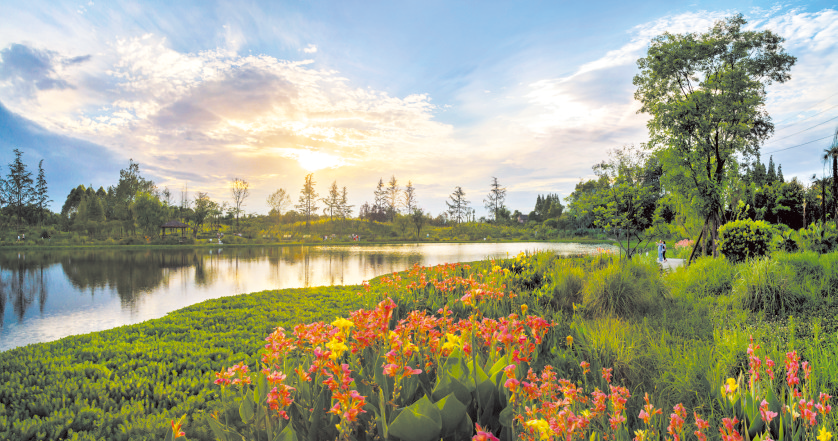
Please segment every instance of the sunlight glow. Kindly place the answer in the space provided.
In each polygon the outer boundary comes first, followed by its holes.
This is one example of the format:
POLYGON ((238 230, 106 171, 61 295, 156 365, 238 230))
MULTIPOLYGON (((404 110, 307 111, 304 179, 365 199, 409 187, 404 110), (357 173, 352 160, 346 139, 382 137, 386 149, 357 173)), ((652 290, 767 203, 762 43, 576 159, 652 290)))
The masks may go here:
POLYGON ((326 153, 310 150, 295 149, 288 151, 288 155, 293 157, 297 160, 301 167, 310 172, 326 168, 334 168, 342 165, 345 163, 342 158, 326 153))

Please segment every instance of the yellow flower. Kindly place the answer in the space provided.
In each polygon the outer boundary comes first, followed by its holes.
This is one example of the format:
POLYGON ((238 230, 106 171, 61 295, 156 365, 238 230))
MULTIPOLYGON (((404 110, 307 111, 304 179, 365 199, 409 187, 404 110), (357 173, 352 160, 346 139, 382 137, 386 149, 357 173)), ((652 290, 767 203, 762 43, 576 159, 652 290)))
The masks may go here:
POLYGON ((443 344, 442 348, 444 351, 448 350, 452 350, 456 348, 461 346, 461 338, 450 333, 446 333, 447 342, 443 344))
POLYGON ((349 349, 344 343, 344 342, 336 338, 332 338, 327 344, 326 342, 326 347, 332 352, 329 358, 336 359, 342 356, 344 352, 345 352, 349 349))
POLYGON ((635 436, 634 440, 637 441, 645 441, 647 433, 646 430, 637 430, 634 432, 635 436))
POLYGON ((499 266, 496 265, 492 267, 492 273, 496 273, 502 271, 502 268, 499 266))
POLYGON ((528 306, 526 304, 522 304, 521 306, 521 310, 522 314, 526 314, 528 310, 528 306))
POLYGON ((830 441, 832 438, 832 433, 827 431, 826 427, 822 426, 819 431, 818 434, 817 439, 820 441, 830 441))
POLYGON ((542 419, 534 419, 526 422, 525 425, 533 428, 537 431, 541 440, 545 440, 549 439, 555 434, 550 427, 548 422, 542 419))
POLYGON ((572 347, 574 338, 570 335, 569 334, 566 338, 567 343, 568 347, 572 347))
POLYGON ((349 328, 354 327, 354 323, 352 321, 342 318, 338 318, 331 323, 331 325, 336 327, 340 329, 344 332, 346 332, 349 328))
POLYGON ((724 389, 726 393, 732 394, 733 392, 734 394, 738 387, 736 380, 732 378, 728 378, 726 381, 724 389))

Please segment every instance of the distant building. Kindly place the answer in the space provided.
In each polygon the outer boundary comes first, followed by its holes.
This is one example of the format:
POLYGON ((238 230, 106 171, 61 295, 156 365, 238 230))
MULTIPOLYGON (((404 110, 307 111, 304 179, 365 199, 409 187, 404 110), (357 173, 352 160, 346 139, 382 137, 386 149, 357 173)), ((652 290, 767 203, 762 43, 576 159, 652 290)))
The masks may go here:
POLYGON ((519 214, 521 215, 518 215, 517 221, 522 224, 525 224, 528 220, 528 215, 523 214, 519 214))

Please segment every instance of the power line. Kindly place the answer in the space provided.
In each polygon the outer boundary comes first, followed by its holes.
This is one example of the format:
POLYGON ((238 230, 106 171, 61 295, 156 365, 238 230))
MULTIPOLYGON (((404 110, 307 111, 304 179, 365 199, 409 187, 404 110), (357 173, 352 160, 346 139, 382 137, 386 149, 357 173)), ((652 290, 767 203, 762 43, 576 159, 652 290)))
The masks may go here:
POLYGON ((774 139, 767 141, 767 143, 774 142, 788 138, 807 131, 811 129, 827 123, 833 120, 838 119, 838 116, 836 116, 820 123, 803 130, 797 132, 790 135, 785 136, 785 137, 774 139))
MULTIPOLYGON (((796 121, 791 124, 776 131, 775 132, 779 132, 785 130, 794 126, 802 122, 812 118, 821 114, 837 107, 838 107, 838 105, 834 105, 834 106, 828 108, 822 111, 805 118, 802 119, 798 121, 796 121)), ((778 123, 777 125, 781 124, 782 123, 778 123)))
MULTIPOLYGON (((804 112, 805 112, 825 102, 834 96, 838 95, 838 92, 837 92, 827 97, 823 100, 819 102, 814 104, 808 108, 797 113, 804 112)), ((783 124, 795 118, 793 117, 777 123, 777 125, 783 124)))
POLYGON ((776 150, 770 152, 766 152, 766 154, 772 154, 778 152, 787 150, 799 147, 819 141, 827 139, 833 137, 833 135, 830 135, 825 137, 810 141, 800 144, 776 150))

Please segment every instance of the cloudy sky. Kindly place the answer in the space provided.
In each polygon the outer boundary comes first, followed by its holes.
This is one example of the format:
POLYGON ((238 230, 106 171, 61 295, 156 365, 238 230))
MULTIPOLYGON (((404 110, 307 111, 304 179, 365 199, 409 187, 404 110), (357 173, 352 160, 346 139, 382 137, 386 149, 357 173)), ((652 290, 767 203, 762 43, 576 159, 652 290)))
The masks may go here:
POLYGON ((159 1, 51 1, 0 2, 0 165, 11 162, 13 148, 20 148, 32 170, 43 159, 54 208, 59 210, 72 186, 112 186, 131 158, 140 164, 142 174, 175 193, 205 191, 218 201, 230 200, 229 182, 239 176, 251 184, 245 211, 267 213, 266 195, 282 187, 296 198, 306 173, 312 173, 322 196, 333 181, 347 187, 353 205, 371 201, 377 179, 395 176, 402 186, 412 180, 421 207, 438 215, 455 186, 462 186, 479 215, 493 175, 508 189, 507 206, 528 213, 538 193, 553 192, 565 197, 612 148, 646 141, 646 116, 637 114, 632 78, 651 38, 664 32, 704 31, 717 19, 742 12, 753 29, 770 29, 786 38, 785 49, 797 58, 791 81, 768 88, 768 109, 776 124, 776 134, 762 149, 765 161, 772 154, 787 178, 798 176, 805 182, 824 169, 819 153, 830 144, 838 122, 838 4, 831 2, 694 1, 599 2, 387 1, 267 1, 261 2, 159 1))

